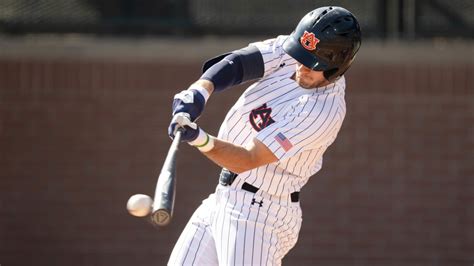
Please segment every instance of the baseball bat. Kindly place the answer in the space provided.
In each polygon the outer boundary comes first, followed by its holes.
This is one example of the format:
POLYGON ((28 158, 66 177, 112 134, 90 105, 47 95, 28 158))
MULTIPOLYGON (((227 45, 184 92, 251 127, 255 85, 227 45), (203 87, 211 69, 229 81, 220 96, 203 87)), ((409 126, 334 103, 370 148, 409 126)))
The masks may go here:
POLYGON ((176 157, 179 143, 180 143, 182 131, 178 130, 170 147, 168 153, 164 162, 158 178, 154 196, 154 201, 151 216, 151 221, 154 225, 165 226, 170 223, 173 214, 176 185, 176 157))

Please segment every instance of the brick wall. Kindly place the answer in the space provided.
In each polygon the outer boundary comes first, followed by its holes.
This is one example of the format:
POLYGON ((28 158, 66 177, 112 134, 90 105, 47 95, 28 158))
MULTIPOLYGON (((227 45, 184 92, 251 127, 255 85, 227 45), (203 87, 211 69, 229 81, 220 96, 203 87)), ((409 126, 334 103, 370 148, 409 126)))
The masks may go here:
MULTIPOLYGON (((112 60, 3 58, 0 64, 0 265, 165 265, 173 245, 187 220, 203 198, 215 188, 218 169, 192 149, 183 145, 179 155, 179 176, 174 223, 166 228, 155 229, 142 220, 131 217, 126 213, 125 205, 129 196, 136 193, 152 194, 157 174, 170 142, 165 131, 170 117, 170 100, 173 94, 197 78, 200 64, 196 62, 173 64, 156 61, 112 60)), ((362 61, 348 72, 347 117, 337 141, 326 153, 323 170, 311 179, 302 192, 304 219, 299 242, 283 262, 288 265, 472 265, 474 261, 474 84, 474 63, 415 64, 407 63, 388 64, 362 61)), ((199 124, 215 134, 226 109, 235 101, 242 89, 235 89, 212 98, 199 124)))

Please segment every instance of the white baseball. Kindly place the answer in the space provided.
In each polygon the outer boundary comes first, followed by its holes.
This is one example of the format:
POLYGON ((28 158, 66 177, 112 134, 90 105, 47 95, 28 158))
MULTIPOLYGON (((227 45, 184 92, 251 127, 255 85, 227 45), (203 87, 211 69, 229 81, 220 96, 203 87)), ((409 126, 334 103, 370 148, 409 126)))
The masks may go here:
POLYGON ((141 217, 147 216, 151 211, 153 201, 148 195, 140 194, 136 194, 132 196, 128 199, 127 205, 127 209, 130 214, 134 216, 141 217))

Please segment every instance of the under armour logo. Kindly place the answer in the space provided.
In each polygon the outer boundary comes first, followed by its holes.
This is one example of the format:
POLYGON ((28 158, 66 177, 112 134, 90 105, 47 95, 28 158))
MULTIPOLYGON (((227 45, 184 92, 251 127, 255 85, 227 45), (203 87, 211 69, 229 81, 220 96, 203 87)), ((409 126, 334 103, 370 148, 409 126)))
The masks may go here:
POLYGON ((283 62, 284 63, 282 63, 278 66, 281 68, 285 66, 287 64, 283 62))
POLYGON ((258 202, 254 199, 256 198, 253 198, 251 204, 254 205, 256 203, 258 203, 260 208, 261 207, 263 206, 263 201, 262 200, 258 202))

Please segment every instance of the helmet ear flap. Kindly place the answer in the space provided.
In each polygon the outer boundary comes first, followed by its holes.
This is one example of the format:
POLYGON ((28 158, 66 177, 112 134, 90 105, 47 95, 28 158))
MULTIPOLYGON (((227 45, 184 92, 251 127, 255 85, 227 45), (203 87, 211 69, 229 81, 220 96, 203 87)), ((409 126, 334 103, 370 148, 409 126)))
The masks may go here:
POLYGON ((324 71, 323 70, 323 74, 326 80, 330 81, 335 78, 337 78, 333 76, 339 71, 339 68, 335 68, 333 69, 328 70, 324 71))

